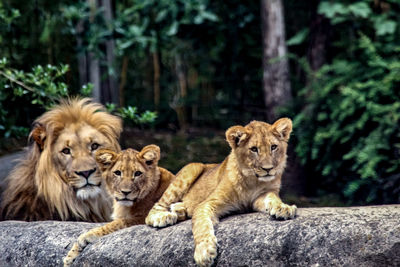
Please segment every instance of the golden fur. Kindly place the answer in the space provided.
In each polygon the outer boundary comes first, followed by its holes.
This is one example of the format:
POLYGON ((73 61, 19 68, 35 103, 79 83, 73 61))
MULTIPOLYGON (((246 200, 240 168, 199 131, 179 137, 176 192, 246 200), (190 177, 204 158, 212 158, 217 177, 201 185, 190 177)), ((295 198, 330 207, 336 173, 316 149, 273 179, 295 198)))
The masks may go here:
POLYGON ((232 150, 229 156, 220 164, 210 164, 194 163, 187 165, 178 173, 174 182, 170 185, 161 198, 152 209, 146 219, 146 224, 156 227, 162 227, 173 224, 187 216, 192 218, 192 227, 195 245, 194 259, 199 266, 210 266, 217 255, 217 240, 214 234, 213 225, 217 223, 220 217, 234 211, 240 211, 253 210, 265 212, 279 219, 289 219, 295 216, 297 208, 283 203, 279 197, 279 193, 281 182, 281 177, 286 164, 286 156, 287 144, 292 128, 291 120, 283 117, 272 125, 262 122, 254 121, 245 126, 236 126, 229 128, 226 132, 226 138, 232 150))
POLYGON ((133 225, 145 223, 145 219, 152 206, 156 203, 175 176, 167 170, 157 166, 160 156, 160 150, 158 146, 154 145, 148 145, 139 152, 132 149, 128 149, 118 153, 104 149, 99 150, 96 154, 96 160, 102 171, 103 178, 106 182, 107 190, 114 200, 113 211, 113 221, 105 225, 93 229, 81 235, 80 236, 64 259, 64 266, 69 266, 85 247, 90 243, 105 235, 133 225))
POLYGON ((1 211, 2 219, 12 219, 32 221, 39 220, 68 220, 98 222, 108 221, 111 213, 111 202, 101 184, 101 176, 95 161, 94 156, 96 149, 104 147, 119 150, 118 138, 122 129, 121 119, 108 113, 101 104, 93 103, 88 99, 69 99, 62 102, 38 118, 35 122, 29 137, 33 142, 27 149, 26 156, 20 161, 7 178, 7 186, 2 196, 1 211))

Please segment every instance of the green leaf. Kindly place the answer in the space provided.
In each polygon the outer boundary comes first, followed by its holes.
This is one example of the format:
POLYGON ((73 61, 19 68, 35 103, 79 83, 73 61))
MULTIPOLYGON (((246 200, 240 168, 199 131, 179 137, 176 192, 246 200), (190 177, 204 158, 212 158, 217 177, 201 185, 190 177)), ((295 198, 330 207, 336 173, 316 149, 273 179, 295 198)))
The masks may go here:
POLYGON ((298 32, 286 42, 287 46, 299 45, 300 44, 304 42, 308 36, 309 32, 309 30, 308 28, 304 28, 298 32))
POLYGON ((349 9, 352 14, 357 17, 366 18, 372 13, 371 9, 366 2, 358 2, 348 6, 349 9))
POLYGON ((338 14, 341 15, 347 14, 350 12, 349 11, 343 4, 335 2, 335 3, 328 2, 324 1, 325 2, 321 2, 318 7, 318 13, 325 16, 330 19, 334 18, 334 16, 338 14))
POLYGON ((378 20, 374 25, 376 32, 377 35, 380 36, 388 34, 392 34, 395 32, 397 24, 396 22, 392 20, 388 20, 380 21, 378 20))
POLYGON ((168 36, 172 36, 177 34, 176 33, 178 32, 178 29, 179 25, 177 21, 174 21, 171 25, 167 31, 166 35, 167 34, 168 36))

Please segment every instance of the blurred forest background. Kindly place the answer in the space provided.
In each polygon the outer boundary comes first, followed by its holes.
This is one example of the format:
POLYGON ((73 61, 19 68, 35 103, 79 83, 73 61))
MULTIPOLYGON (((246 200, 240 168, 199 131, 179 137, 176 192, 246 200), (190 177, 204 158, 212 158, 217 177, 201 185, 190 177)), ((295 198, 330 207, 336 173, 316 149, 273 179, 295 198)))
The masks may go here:
POLYGON ((400 203, 400 2, 396 0, 317 0, 303 1, 291 0, 229 1, 213 0, 89 0, 85 1, 1 0, 0 5, 0 134, 2 155, 23 146, 33 120, 52 105, 58 98, 73 95, 90 96, 107 105, 108 109, 124 118, 125 128, 121 145, 137 147, 153 142, 161 146, 163 152, 161 165, 175 172, 190 161, 219 162, 227 155, 229 148, 224 139, 224 129, 235 124, 245 124, 254 119, 272 122, 278 117, 287 116, 293 119, 294 129, 290 143, 289 162, 284 181, 286 197, 297 196, 293 201, 305 205, 340 205, 400 203))

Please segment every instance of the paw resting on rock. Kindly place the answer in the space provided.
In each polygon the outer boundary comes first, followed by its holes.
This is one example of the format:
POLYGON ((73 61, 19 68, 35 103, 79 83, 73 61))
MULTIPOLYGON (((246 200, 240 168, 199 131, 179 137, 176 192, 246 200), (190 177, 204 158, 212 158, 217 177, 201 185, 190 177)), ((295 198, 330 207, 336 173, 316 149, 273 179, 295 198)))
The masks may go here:
POLYGON ((207 267, 212 265, 217 255, 217 241, 215 237, 213 238, 207 239, 202 241, 198 244, 195 246, 195 250, 194 257, 195 261, 198 266, 207 267))
POLYGON ((153 213, 148 215, 146 219, 146 224, 155 227, 165 227, 169 225, 172 225, 176 223, 178 218, 177 214, 172 212, 166 211, 158 211, 160 212, 153 213))
POLYGON ((284 203, 275 203, 277 204, 269 205, 267 207, 267 213, 277 219, 281 219, 285 220, 287 219, 291 219, 295 217, 297 212, 297 208, 294 204, 290 206, 284 203))

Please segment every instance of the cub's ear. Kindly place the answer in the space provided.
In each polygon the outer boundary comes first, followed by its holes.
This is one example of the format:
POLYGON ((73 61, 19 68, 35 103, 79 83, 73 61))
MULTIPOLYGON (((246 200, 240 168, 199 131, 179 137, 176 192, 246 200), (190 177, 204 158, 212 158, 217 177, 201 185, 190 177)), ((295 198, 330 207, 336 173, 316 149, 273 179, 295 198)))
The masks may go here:
POLYGON ((34 141, 38 146, 41 152, 44 148, 46 137, 46 129, 43 125, 39 123, 35 123, 31 132, 30 132, 28 140, 30 141, 34 141))
POLYGON ((239 146, 250 137, 250 131, 245 128, 246 127, 240 126, 233 126, 228 129, 225 134, 226 134, 226 139, 233 150, 239 146))
POLYGON ((272 125, 272 130, 275 135, 282 140, 287 141, 289 140, 290 134, 292 131, 292 121, 288 118, 282 118, 278 120, 272 125))
POLYGON ((138 157, 144 161, 146 165, 151 166, 155 166, 157 165, 160 158, 160 148, 156 145, 147 145, 139 152, 138 157))
POLYGON ((100 149, 96 152, 95 157, 95 159, 101 170, 102 171, 104 171, 109 168, 114 164, 117 159, 118 154, 115 152, 111 150, 107 149, 100 149))

